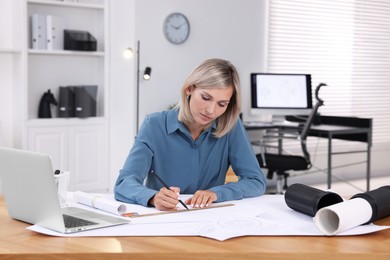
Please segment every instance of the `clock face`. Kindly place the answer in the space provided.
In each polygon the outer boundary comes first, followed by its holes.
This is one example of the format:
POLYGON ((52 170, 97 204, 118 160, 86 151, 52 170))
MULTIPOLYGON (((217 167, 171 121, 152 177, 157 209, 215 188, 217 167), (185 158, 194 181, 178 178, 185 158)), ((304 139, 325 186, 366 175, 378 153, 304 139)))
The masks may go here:
POLYGON ((169 15, 168 15, 164 22, 164 26, 163 28, 164 34, 168 41, 169 41, 174 44, 180 44, 186 41, 189 35, 190 31, 190 25, 188 20, 185 15, 184 15, 180 13, 173 13, 169 15))

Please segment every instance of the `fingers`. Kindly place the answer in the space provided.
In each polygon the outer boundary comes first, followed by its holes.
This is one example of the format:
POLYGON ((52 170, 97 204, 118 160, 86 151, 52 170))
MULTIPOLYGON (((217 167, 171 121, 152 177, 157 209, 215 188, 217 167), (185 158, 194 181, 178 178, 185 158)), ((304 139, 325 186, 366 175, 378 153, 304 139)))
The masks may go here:
POLYGON ((177 194, 179 195, 180 191, 180 188, 176 187, 170 187, 171 191, 172 191, 177 194))
POLYGON ((176 206, 179 202, 179 193, 180 189, 175 187, 171 187, 170 190, 164 187, 160 189, 160 191, 155 194, 153 202, 155 207, 160 210, 171 210, 176 208, 176 206))
POLYGON ((191 206, 191 207, 198 208, 202 208, 210 206, 213 202, 217 200, 217 195, 213 192, 209 190, 200 190, 196 192, 193 197, 185 201, 187 202, 184 203, 192 205, 191 206))
MULTIPOLYGON (((160 210, 171 210, 176 208, 179 201, 179 195, 180 189, 176 187, 170 187, 170 190, 164 187, 157 193, 156 193, 153 199, 153 203, 156 208, 160 210)), ((186 200, 184 204, 190 205, 194 208, 202 208, 210 206, 213 202, 217 200, 217 194, 209 190, 198 190, 194 195, 194 196, 186 200)))

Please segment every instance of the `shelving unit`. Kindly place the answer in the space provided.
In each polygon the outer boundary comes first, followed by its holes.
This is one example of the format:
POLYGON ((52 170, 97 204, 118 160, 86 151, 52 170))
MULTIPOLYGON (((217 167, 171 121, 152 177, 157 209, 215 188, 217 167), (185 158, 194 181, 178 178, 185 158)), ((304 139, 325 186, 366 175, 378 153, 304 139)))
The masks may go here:
MULTIPOLYGON (((108 51, 109 47, 108 30, 109 0, 85 0, 69 1, 47 0, 2 0, 0 4, 0 29, 5 30, 10 37, 6 39, 0 39, 0 65, 6 68, 4 73, 0 72, 0 85, 7 85, 6 96, 7 104, 0 104, 0 108, 13 106, 13 115, 3 115, 0 119, 2 127, 9 126, 6 132, 12 132, 12 140, 4 145, 51 154, 54 169, 70 170, 71 174, 70 190, 109 190, 108 171, 109 158, 108 153, 108 112, 109 88, 108 51), (32 49, 31 38, 31 15, 36 13, 63 17, 67 23, 64 29, 89 31, 97 40, 97 51, 79 51, 32 49), (59 118, 56 106, 52 110, 53 118, 45 119, 38 118, 38 109, 40 100, 43 93, 50 89, 58 102, 60 86, 74 86, 77 85, 98 85, 96 117, 82 118, 59 118), (3 117, 8 122, 3 122, 3 117)), ((2 128, 0 133, 5 133, 2 128)))
MULTIPOLYGON (((108 183, 108 110, 107 106, 109 82, 108 77, 108 42, 107 38, 108 32, 108 3, 103 0, 78 1, 74 2, 49 0, 27 0, 26 9, 29 30, 31 30, 30 18, 33 13, 58 16, 65 18, 66 24, 66 29, 88 31, 97 39, 97 51, 40 50, 32 49, 29 37, 27 39, 27 105, 26 123, 24 136, 26 149, 41 151, 51 154, 53 162, 55 168, 69 170, 71 174, 70 190, 106 190, 108 183), (49 89, 57 98, 59 94, 59 86, 72 86, 75 85, 98 85, 97 108, 97 116, 88 118, 57 118, 57 111, 52 111, 54 117, 50 119, 41 119, 37 118, 39 102, 43 93, 49 89)), ((27 31, 26 35, 31 35, 31 31, 27 31)))
POLYGON ((97 116, 102 118, 106 114, 105 101, 105 94, 107 83, 106 62, 107 64, 106 49, 107 41, 105 35, 108 29, 107 22, 105 1, 100 0, 80 1, 74 2, 66 1, 44 0, 27 0, 27 14, 29 22, 29 30, 28 35, 31 35, 31 25, 30 18, 32 14, 52 15, 65 18, 66 24, 64 28, 74 30, 82 30, 90 32, 97 40, 97 51, 90 51, 44 50, 31 49, 31 44, 29 39, 27 56, 28 60, 28 119, 33 119, 37 117, 37 110, 41 96, 48 88, 57 98, 59 86, 76 85, 98 85, 97 112, 97 116))

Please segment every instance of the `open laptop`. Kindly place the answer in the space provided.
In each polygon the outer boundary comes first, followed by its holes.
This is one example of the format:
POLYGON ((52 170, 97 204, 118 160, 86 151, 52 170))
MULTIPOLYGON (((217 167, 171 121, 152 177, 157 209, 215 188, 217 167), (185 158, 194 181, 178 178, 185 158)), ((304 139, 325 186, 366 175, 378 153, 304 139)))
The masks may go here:
POLYGON ((2 185, 2 189, 10 217, 21 221, 33 224, 63 233, 70 233, 87 230, 122 224, 131 222, 125 219, 75 207, 69 207, 61 208, 59 201, 57 189, 55 182, 54 173, 49 155, 40 153, 8 148, 0 147, 0 180, 2 185))

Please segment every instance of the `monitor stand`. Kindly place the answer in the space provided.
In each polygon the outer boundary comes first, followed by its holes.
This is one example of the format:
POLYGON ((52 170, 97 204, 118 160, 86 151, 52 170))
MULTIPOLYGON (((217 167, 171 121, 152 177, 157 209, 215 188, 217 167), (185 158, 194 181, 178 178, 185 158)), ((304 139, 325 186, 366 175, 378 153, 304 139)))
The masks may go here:
POLYGON ((277 124, 286 122, 285 115, 272 115, 272 123, 277 124))

